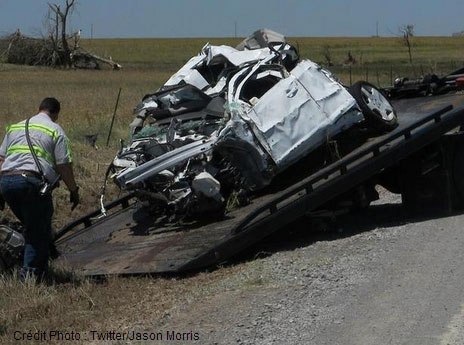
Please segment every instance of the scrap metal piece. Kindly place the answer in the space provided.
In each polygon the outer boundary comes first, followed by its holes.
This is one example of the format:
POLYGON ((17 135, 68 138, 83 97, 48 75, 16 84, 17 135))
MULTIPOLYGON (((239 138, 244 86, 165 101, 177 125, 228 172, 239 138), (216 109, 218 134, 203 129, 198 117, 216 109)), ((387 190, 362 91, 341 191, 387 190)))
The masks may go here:
POLYGON ((25 242, 23 235, 17 231, 14 230, 8 226, 2 224, 0 227, 0 273, 6 270, 11 269, 15 266, 19 265, 23 254, 25 242))
POLYGON ((246 38, 238 45, 236 47, 237 50, 249 50, 262 48, 267 47, 272 43, 286 43, 287 41, 284 35, 268 29, 262 29, 256 31, 251 35, 246 38))
POLYGON ((202 172, 195 176, 192 182, 192 188, 195 193, 215 200, 219 202, 223 200, 222 196, 220 193, 220 189, 221 185, 219 181, 215 179, 212 175, 207 172, 202 172))
POLYGON ((213 137, 208 140, 196 141, 169 152, 143 164, 133 169, 128 169, 124 171, 116 177, 119 185, 123 188, 127 188, 145 180, 153 176, 166 169, 168 169, 191 158, 207 151, 211 149, 218 139, 217 137, 213 137))

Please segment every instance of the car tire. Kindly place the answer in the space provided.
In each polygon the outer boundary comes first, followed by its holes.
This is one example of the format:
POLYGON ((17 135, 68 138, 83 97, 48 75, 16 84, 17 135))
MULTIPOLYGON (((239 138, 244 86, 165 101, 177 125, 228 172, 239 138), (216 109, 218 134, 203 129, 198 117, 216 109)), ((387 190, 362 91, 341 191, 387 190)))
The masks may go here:
POLYGON ((381 91, 370 83, 363 81, 358 81, 348 89, 349 91, 359 106, 365 118, 367 126, 379 132, 388 132, 397 127, 398 123, 396 111, 391 103, 381 91))

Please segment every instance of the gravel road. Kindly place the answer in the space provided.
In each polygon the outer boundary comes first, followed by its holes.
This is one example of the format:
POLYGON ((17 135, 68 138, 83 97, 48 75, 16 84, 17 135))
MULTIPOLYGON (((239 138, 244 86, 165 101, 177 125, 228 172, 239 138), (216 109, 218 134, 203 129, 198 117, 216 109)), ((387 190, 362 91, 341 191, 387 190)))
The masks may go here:
POLYGON ((211 293, 172 310, 167 318, 155 325, 158 329, 172 329, 199 332, 200 340, 196 342, 188 341, 179 343, 224 344, 344 344, 424 344, 455 345, 464 343, 464 251, 464 215, 425 219, 413 219, 405 216, 397 197, 391 195, 384 198, 385 205, 377 205, 368 211, 343 219, 336 228, 322 233, 305 231, 310 226, 303 221, 287 229, 290 235, 281 234, 253 249, 254 253, 270 251, 269 255, 242 263, 236 263, 233 273, 215 282, 211 293))

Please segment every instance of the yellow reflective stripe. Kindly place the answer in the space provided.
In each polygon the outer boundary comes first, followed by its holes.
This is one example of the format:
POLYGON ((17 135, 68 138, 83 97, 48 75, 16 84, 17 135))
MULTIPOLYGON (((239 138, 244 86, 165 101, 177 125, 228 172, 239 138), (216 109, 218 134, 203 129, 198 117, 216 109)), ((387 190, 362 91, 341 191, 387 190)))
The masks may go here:
MULTIPOLYGON (((17 145, 11 145, 7 150, 7 156, 14 154, 30 154, 31 152, 29 148, 29 146, 17 145)), ((33 148, 37 156, 42 158, 49 162, 50 164, 54 166, 55 165, 55 161, 52 155, 51 155, 46 151, 43 149, 39 147, 34 145, 33 148)))
POLYGON ((73 159, 73 153, 72 155, 70 140, 65 136, 64 138, 66 150, 66 155, 68 159, 69 163, 72 163, 73 159))
MULTIPOLYGON (((58 132, 54 129, 44 125, 30 123, 28 128, 38 130, 52 137, 53 140, 56 141, 58 137, 58 132)), ((12 131, 25 130, 25 124, 12 124, 14 125, 7 126, 6 131, 8 133, 12 132, 12 131)))

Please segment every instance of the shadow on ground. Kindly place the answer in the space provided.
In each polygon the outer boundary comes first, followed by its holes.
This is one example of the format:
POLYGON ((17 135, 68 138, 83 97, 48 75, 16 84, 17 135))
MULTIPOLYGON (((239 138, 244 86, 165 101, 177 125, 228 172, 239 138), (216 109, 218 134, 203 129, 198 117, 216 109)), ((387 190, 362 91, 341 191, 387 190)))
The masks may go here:
POLYGON ((395 203, 391 204, 374 205, 365 210, 340 216, 333 220, 327 219, 314 219, 310 217, 305 217, 290 224, 283 229, 275 233, 232 258, 227 265, 232 265, 271 255, 276 252, 292 250, 299 248, 306 247, 320 241, 331 241, 340 239, 381 228, 387 228, 434 219, 455 216, 463 213, 462 211, 453 213, 445 213, 441 211, 431 212, 429 210, 420 214, 411 212, 401 204, 395 203))

